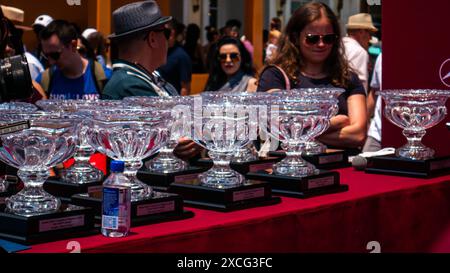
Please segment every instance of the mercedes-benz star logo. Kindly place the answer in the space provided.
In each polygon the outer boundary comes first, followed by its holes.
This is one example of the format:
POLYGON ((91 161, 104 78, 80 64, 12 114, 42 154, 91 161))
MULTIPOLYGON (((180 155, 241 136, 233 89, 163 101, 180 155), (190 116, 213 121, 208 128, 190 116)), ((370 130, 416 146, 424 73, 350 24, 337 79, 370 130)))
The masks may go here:
POLYGON ((450 59, 448 59, 442 63, 439 73, 441 81, 445 86, 450 87, 450 59))

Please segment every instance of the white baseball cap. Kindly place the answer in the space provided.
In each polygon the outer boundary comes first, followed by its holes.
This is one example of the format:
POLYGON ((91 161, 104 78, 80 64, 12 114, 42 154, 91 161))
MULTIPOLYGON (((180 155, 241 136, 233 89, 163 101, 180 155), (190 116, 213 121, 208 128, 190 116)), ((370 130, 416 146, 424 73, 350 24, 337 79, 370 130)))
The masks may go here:
POLYGON ((82 36, 86 39, 88 39, 89 36, 94 33, 99 32, 94 28, 88 28, 84 30, 82 34, 82 36))
POLYGON ((47 27, 53 20, 53 18, 51 16, 47 15, 41 15, 37 17, 32 25, 32 26, 39 25, 45 27, 47 27))

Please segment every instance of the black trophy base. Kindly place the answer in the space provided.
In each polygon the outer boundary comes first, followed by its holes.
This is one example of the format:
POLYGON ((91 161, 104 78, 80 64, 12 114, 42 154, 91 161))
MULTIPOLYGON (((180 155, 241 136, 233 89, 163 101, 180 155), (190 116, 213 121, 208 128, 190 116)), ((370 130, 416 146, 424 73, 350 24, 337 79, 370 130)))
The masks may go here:
POLYGON ((322 195, 343 192, 348 191, 348 186, 340 183, 340 175, 338 172, 326 171, 321 171, 319 174, 306 177, 296 177, 277 175, 271 173, 271 171, 261 171, 247 174, 247 178, 257 180, 270 182, 272 186, 272 190, 274 194, 279 194, 279 195, 304 199, 322 195))
POLYGON ((382 156, 367 158, 367 166, 366 171, 367 173, 382 174, 422 178, 429 178, 449 174, 450 172, 450 156, 433 158, 428 160, 414 160, 398 157, 394 155, 388 155, 386 156, 382 156))
POLYGON ((101 191, 103 182, 101 181, 87 183, 81 184, 70 183, 54 178, 47 180, 44 184, 44 190, 49 193, 57 197, 64 198, 71 198, 74 194, 89 193, 99 191, 101 191))
POLYGON ((262 170, 271 169, 273 165, 281 160, 279 157, 267 157, 265 158, 260 158, 256 160, 247 162, 232 162, 230 163, 230 167, 239 173, 243 175, 245 175, 250 172, 256 172, 262 170))
MULTIPOLYGON (((243 175, 245 175, 250 172, 256 172, 262 170, 271 169, 274 164, 282 160, 280 157, 267 157, 263 158, 259 158, 259 159, 247 162, 231 162, 230 167, 237 172, 243 175)), ((210 168, 213 167, 213 161, 209 158, 203 158, 198 160, 197 164, 206 168, 210 168)))
POLYGON ((272 197, 272 191, 269 183, 257 181, 248 181, 243 185, 237 187, 220 189, 206 186, 203 186, 198 179, 193 182, 188 182, 174 183, 170 186, 169 191, 182 195, 186 205, 199 208, 225 212, 240 210, 255 207, 271 205, 281 202, 281 199, 277 197, 272 197))
MULTIPOLYGON (((193 212, 183 210, 183 200, 179 195, 154 191, 153 197, 152 198, 140 201, 132 202, 131 215, 131 226, 137 226, 141 225, 179 220, 190 218, 194 216, 193 212)), ((89 194, 77 194, 72 197, 72 203, 93 208, 97 219, 101 221, 102 209, 102 191, 89 194)))
POLYGON ((4 210, 0 210, 0 238, 28 245, 47 242, 64 239, 90 235, 94 234, 99 232, 98 228, 94 228, 94 211, 90 208, 80 207, 63 204, 58 212, 27 217, 9 213, 4 210))
POLYGON ((348 154, 343 150, 327 150, 327 152, 316 155, 306 155, 302 156, 305 160, 309 162, 315 166, 319 169, 329 170, 334 169, 349 167, 352 165, 349 162, 348 154))
POLYGON ((168 173, 160 173, 149 171, 148 169, 144 169, 140 170, 137 174, 138 179, 147 184, 153 187, 159 191, 167 191, 170 185, 171 184, 177 182, 187 182, 195 180, 200 173, 205 172, 208 168, 197 166, 189 166, 186 170, 178 172, 168 173))
MULTIPOLYGON (((349 161, 348 154, 343 150, 339 150, 329 149, 324 153, 313 155, 302 155, 302 158, 312 164, 317 168, 323 170, 330 170, 334 169, 350 167, 352 165, 349 161)), ((275 151, 273 152, 269 152, 269 155, 280 158, 285 158, 287 154, 283 151, 275 151)))

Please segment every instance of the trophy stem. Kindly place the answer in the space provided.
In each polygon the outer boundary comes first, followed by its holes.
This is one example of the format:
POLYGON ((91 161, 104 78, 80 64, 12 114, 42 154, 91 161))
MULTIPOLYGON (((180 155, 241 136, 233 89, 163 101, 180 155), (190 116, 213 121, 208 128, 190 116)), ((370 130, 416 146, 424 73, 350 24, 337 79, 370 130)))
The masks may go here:
POLYGON ((258 158, 258 154, 257 154, 255 146, 254 147, 253 143, 251 143, 241 148, 235 153, 234 154, 233 158, 233 162, 240 163, 251 162, 249 161, 257 160, 258 158))
POLYGON ((69 168, 62 173, 62 177, 64 181, 71 183, 81 184, 100 181, 103 179, 103 173, 90 164, 89 160, 94 151, 90 145, 81 144, 77 146, 77 151, 74 157, 75 163, 69 168))
POLYGON ((422 129, 423 130, 418 130, 404 129, 403 134, 407 140, 407 144, 397 150, 396 154, 398 156, 414 160, 424 160, 432 158, 434 155, 434 150, 425 146, 422 142, 422 139, 426 133, 426 131, 422 129))
POLYGON ((18 177, 23 181, 24 185, 24 187, 29 187, 27 186, 34 187, 42 187, 44 183, 50 175, 50 173, 48 169, 40 170, 27 170, 19 169, 17 173, 18 177))
POLYGON ((282 143, 282 147, 286 152, 286 158, 274 165, 273 169, 275 174, 289 176, 300 177, 304 177, 320 173, 313 165, 305 161, 302 157, 302 153, 305 149, 307 143, 301 142, 303 143, 282 143))
POLYGON ((143 165, 142 161, 140 160, 138 161, 125 161, 125 169, 123 174, 129 179, 131 185, 132 197, 132 201, 137 201, 144 200, 150 198, 151 198, 153 191, 151 187, 145 184, 139 180, 136 176, 138 171, 143 165))
POLYGON ((58 210, 60 206, 60 200, 44 191, 43 184, 50 175, 49 170, 44 170, 32 171, 19 169, 18 175, 24 183, 24 189, 17 194, 7 199, 6 202, 7 211, 19 215, 30 216, 54 212, 58 210))
POLYGON ((214 166, 218 168, 225 169, 230 169, 230 164, 232 157, 233 159, 233 155, 232 153, 224 152, 211 152, 210 150, 209 155, 214 162, 214 166))
POLYGON ((305 154, 308 155, 316 155, 321 154, 326 152, 326 146, 316 140, 314 140, 306 142, 305 154))
POLYGON ((146 165, 149 170, 156 172, 165 173, 169 173, 181 171, 185 170, 187 167, 187 163, 180 159, 176 157, 173 153, 175 146, 176 148, 177 142, 172 140, 169 144, 161 148, 157 157, 148 162, 146 165))
POLYGON ((231 169, 230 164, 231 160, 233 157, 233 152, 214 152, 210 151, 209 154, 214 163, 214 165, 211 169, 204 173, 199 176, 203 185, 211 187, 220 188, 229 188, 236 187, 244 183, 245 179, 242 175, 231 169))
POLYGON ((89 163, 90 158, 92 154, 94 154, 95 150, 93 148, 88 142, 86 138, 87 132, 87 127, 82 127, 81 131, 79 133, 79 143, 76 148, 76 152, 74 156, 75 164, 77 164, 77 162, 85 162, 89 163))

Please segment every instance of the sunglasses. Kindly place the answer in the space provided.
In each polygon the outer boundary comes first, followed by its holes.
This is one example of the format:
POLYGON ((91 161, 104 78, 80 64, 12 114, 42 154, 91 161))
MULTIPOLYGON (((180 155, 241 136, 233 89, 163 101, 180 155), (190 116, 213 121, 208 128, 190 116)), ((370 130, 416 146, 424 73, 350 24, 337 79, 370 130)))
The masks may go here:
POLYGON ((87 50, 86 48, 81 46, 77 46, 77 50, 80 55, 85 55, 87 54, 87 50))
POLYGON ((171 29, 165 28, 161 28, 159 29, 153 29, 148 32, 145 36, 144 40, 148 41, 148 37, 150 33, 151 32, 163 32, 164 36, 168 41, 171 35, 171 29))
POLYGON ((228 57, 230 58, 233 63, 236 63, 240 61, 240 54, 238 53, 228 53, 226 54, 219 54, 219 60, 223 63, 225 63, 226 62, 228 57))
POLYGON ((335 43, 337 39, 337 35, 335 34, 317 35, 311 34, 307 34, 305 40, 308 45, 316 45, 321 39, 323 43, 327 45, 330 45, 335 43))
POLYGON ((59 52, 52 52, 46 53, 42 52, 41 55, 45 60, 48 60, 50 58, 55 61, 58 61, 62 53, 62 51, 57 51, 59 52))

